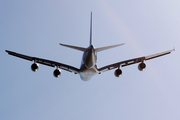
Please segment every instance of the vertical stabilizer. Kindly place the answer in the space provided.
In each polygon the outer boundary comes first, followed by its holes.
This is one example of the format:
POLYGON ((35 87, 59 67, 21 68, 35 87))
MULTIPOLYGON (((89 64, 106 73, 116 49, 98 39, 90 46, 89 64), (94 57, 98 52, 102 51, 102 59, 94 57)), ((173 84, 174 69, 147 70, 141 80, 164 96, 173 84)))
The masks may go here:
POLYGON ((91 13, 90 26, 90 45, 92 45, 92 11, 91 13))

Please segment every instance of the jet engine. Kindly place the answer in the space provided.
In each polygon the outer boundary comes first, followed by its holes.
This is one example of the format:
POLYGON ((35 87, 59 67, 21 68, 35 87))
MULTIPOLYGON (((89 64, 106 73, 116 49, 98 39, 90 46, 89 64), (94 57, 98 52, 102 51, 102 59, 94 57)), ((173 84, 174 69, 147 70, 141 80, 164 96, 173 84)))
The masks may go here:
POLYGON ((31 66, 31 70, 35 72, 39 69, 37 68, 39 68, 37 63, 33 63, 31 66))
POLYGON ((142 71, 146 68, 146 64, 142 62, 142 63, 139 64, 138 67, 139 70, 142 71))
POLYGON ((120 77, 122 74, 122 70, 120 69, 116 69, 118 70, 115 70, 114 74, 116 77, 120 77))
POLYGON ((61 75, 61 71, 59 69, 55 69, 57 70, 54 70, 53 75, 57 78, 61 75))

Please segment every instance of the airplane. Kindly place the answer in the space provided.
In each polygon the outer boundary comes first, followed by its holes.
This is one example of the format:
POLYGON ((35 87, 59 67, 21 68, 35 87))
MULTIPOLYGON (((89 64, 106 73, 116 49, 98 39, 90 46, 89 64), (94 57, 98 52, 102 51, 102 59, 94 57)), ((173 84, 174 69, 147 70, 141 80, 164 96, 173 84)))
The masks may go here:
POLYGON ((146 63, 145 65, 144 61, 159 57, 165 55, 169 54, 176 49, 174 49, 159 53, 147 56, 140 57, 123 61, 112 64, 99 68, 97 68, 97 52, 98 52, 112 48, 123 45, 126 43, 114 45, 104 47, 96 48, 92 45, 92 13, 91 11, 90 24, 90 40, 89 47, 85 48, 83 47, 71 46, 73 45, 59 44, 62 46, 67 47, 84 52, 82 56, 82 59, 81 64, 79 69, 72 66, 57 62, 49 60, 36 57, 29 56, 17 53, 12 51, 6 50, 6 52, 10 55, 14 56, 27 60, 35 62, 31 65, 31 67, 32 71, 36 72, 38 70, 39 66, 37 63, 38 63, 52 67, 56 67, 56 68, 53 73, 53 75, 57 78, 61 75, 61 71, 60 69, 77 74, 79 74, 81 79, 84 81, 87 81, 91 79, 91 77, 97 74, 114 69, 116 69, 114 73, 114 74, 116 77, 120 77, 122 75, 122 71, 119 67, 123 67, 137 63, 141 63, 138 65, 138 69, 141 71, 143 71, 146 67, 146 63))

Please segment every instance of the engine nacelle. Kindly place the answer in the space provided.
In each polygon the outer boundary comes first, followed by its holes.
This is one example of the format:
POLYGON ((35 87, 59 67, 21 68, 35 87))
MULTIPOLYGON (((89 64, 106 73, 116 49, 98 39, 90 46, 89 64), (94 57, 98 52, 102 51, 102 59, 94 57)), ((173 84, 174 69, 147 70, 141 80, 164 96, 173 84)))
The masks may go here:
POLYGON ((116 69, 118 70, 115 70, 114 74, 116 77, 120 77, 122 74, 122 70, 120 69, 116 69))
POLYGON ((57 78, 61 75, 61 71, 59 69, 55 69, 57 70, 54 70, 53 75, 57 78))
POLYGON ((142 62, 142 63, 139 64, 138 67, 139 70, 142 71, 146 68, 146 64, 142 62))
POLYGON ((31 66, 31 70, 35 72, 37 71, 39 67, 37 63, 33 63, 31 66))

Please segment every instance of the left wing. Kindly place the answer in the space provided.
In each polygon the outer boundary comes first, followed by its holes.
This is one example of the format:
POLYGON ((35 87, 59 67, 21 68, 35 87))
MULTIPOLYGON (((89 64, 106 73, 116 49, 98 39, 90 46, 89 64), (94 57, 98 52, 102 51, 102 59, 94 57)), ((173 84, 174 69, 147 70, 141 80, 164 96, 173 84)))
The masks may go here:
POLYGON ((133 59, 127 60, 120 62, 109 65, 103 67, 98 69, 100 71, 98 72, 103 72, 113 69, 126 66, 141 62, 145 61, 143 60, 148 60, 158 57, 169 54, 173 51, 175 50, 173 49, 174 50, 170 50, 163 52, 147 56, 137 58, 133 59))
POLYGON ((59 68, 70 72, 79 73, 80 70, 79 69, 68 65, 53 61, 40 58, 34 57, 29 56, 25 55, 10 51, 6 50, 6 52, 10 55, 11 55, 24 59, 31 61, 35 61, 33 62, 38 63, 45 65, 53 67, 58 67, 59 68))

